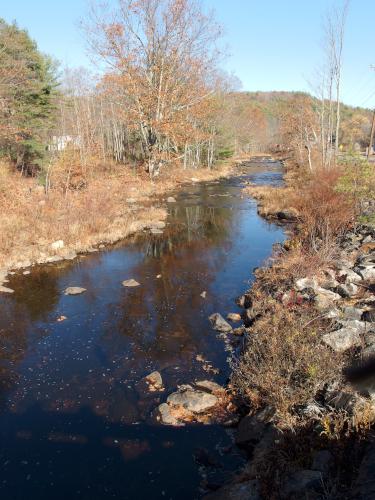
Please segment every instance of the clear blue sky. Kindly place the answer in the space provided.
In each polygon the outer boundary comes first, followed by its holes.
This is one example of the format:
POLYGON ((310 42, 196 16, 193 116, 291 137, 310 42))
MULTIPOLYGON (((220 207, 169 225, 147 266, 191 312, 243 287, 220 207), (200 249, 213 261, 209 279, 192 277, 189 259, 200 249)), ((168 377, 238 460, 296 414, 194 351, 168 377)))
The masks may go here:
MULTIPOLYGON (((335 0, 201 0, 205 5, 215 9, 218 20, 223 25, 230 56, 225 63, 225 68, 235 73, 242 81, 244 90, 309 90, 308 83, 321 56, 322 22, 325 11, 335 0)), ((42 50, 69 66, 90 66, 86 55, 84 39, 79 29, 79 20, 84 17, 87 10, 86 0, 65 0, 60 2, 43 0, 0 0, 0 16, 9 21, 16 20, 20 26, 26 28, 42 50)), ((370 65, 375 63, 375 0, 352 0, 348 20, 344 55, 343 100, 349 104, 375 107, 375 71, 370 70, 370 65)))

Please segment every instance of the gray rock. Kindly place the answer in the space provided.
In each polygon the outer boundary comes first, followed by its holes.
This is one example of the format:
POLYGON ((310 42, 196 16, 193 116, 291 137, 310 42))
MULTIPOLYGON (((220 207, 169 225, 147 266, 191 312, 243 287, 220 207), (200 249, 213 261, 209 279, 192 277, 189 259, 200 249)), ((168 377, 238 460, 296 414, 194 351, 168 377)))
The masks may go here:
POLYGON ((225 486, 212 493, 209 494, 203 497, 206 500, 261 500, 260 490, 260 486, 258 480, 253 479, 244 482, 231 484, 225 486))
POLYGON ((328 450, 321 450, 314 453, 313 458, 311 469, 317 471, 318 471, 325 475, 329 472, 333 465, 333 457, 332 453, 328 450))
POLYGON ((150 229, 154 228, 155 229, 164 229, 166 227, 166 223, 162 221, 156 221, 152 223, 149 226, 150 229))
POLYGON ((338 276, 341 277, 345 278, 347 282, 358 283, 362 281, 362 276, 361 276, 357 273, 351 269, 350 269, 344 268, 346 269, 343 269, 338 272, 338 276))
POLYGON ((215 406, 218 402, 218 398, 212 394, 203 391, 187 389, 187 390, 175 392, 168 396, 167 401, 168 404, 174 406, 181 407, 193 413, 200 414, 205 412, 209 410, 215 406))
POLYGON ((167 198, 167 202, 170 203, 176 203, 176 199, 173 197, 171 196, 167 198))
POLYGON ((373 500, 375 497, 375 447, 374 443, 370 443, 367 447, 364 457, 360 466, 357 478, 355 482, 353 490, 350 496, 353 500, 373 500))
POLYGON ((72 286, 73 287, 67 287, 64 292, 66 296, 67 295, 78 295, 83 293, 87 291, 86 290, 85 288, 72 286))
POLYGON ((174 426, 181 425, 176 417, 172 415, 170 406, 166 403, 163 403, 158 406, 157 411, 157 415, 163 424, 168 425, 172 425, 174 426))
POLYGON ((205 299, 207 297, 207 293, 208 292, 204 291, 200 294, 201 297, 205 299))
POLYGON ((315 290, 316 295, 314 300, 315 300, 316 305, 319 310, 323 310, 330 309, 332 305, 332 303, 342 299, 340 295, 333 292, 320 287, 316 287, 315 290))
POLYGON ((247 447, 256 443, 260 441, 266 429, 267 424, 254 416, 247 415, 240 420, 235 436, 235 442, 237 446, 242 447, 247 447))
POLYGON ((372 281, 375 280, 375 267, 371 266, 373 267, 366 267, 363 269, 361 269, 360 273, 364 280, 368 281, 372 281))
POLYGON ((282 494, 284 498, 289 498, 294 495, 298 495, 298 498, 305 498, 309 491, 314 492, 321 490, 323 485, 322 480, 322 476, 321 472, 313 470, 301 470, 293 473, 289 475, 284 485, 283 489, 282 494))
POLYGON ((5 293, 14 293, 14 290, 11 289, 2 285, 0 285, 0 292, 5 293))
POLYGON ((365 244, 369 243, 373 241, 373 239, 371 235, 366 236, 363 240, 362 243, 365 244))
POLYGON ((122 285, 125 287, 137 287, 141 284, 134 279, 129 279, 124 281, 123 280, 122 285))
POLYGON ((364 311, 362 317, 363 321, 368 322, 375 322, 375 309, 369 309, 371 310, 364 311))
POLYGON ((353 347, 360 346, 361 344, 361 331, 357 329, 349 327, 347 327, 325 334, 322 338, 323 342, 337 352, 343 352, 353 347))
POLYGON ((150 230, 151 234, 158 235, 163 234, 163 230, 156 228, 151 228, 150 230))
POLYGON ((361 320, 362 318, 363 310, 361 309, 350 306, 343 308, 343 315, 345 319, 354 320, 361 320))
POLYGON ((230 324, 218 313, 213 313, 209 318, 210 321, 214 330, 225 333, 233 331, 232 330, 232 328, 230 324))
POLYGON ((201 380, 203 381, 198 381, 194 383, 195 386, 200 389, 206 390, 209 392, 221 392, 225 390, 222 386, 213 381, 207 380, 201 380))
POLYGON ((307 278, 302 278, 297 280, 295 283, 295 288, 299 291, 303 291, 307 289, 314 289, 318 286, 316 278, 309 278, 305 277, 307 278))
POLYGON ((358 294, 358 287, 353 283, 349 283, 347 284, 341 284, 337 287, 337 291, 341 296, 345 298, 349 298, 354 296, 358 294))

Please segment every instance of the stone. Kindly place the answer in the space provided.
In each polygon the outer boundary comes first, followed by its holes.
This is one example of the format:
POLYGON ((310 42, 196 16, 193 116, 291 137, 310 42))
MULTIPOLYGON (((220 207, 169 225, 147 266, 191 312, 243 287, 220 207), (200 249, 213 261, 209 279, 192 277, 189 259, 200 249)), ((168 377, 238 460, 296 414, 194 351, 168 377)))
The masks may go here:
POLYGON ((295 288, 299 291, 303 291, 307 289, 315 289, 317 286, 317 282, 316 278, 300 278, 302 279, 298 279, 295 283, 295 288))
POLYGON ((361 333, 358 329, 347 327, 325 334, 322 338, 324 343, 331 347, 334 351, 339 352, 343 352, 351 348, 356 347, 361 345, 361 333))
POLYGON ((149 225, 150 229, 152 228, 157 229, 165 229, 166 225, 166 223, 162 221, 155 221, 149 225))
POLYGON ((194 383, 195 386, 200 389, 206 390, 209 392, 220 392, 225 391, 225 389, 214 381, 206 380, 201 380, 203 381, 198 381, 194 383))
POLYGON ((122 285, 125 287, 137 287, 141 284, 134 279, 123 280, 122 285))
POLYGON ((154 371, 148 375, 144 378, 145 382, 150 386, 150 388, 157 390, 162 390, 163 388, 163 382, 161 374, 157 371, 154 371))
POLYGON ((350 306, 343 308, 343 315, 345 319, 354 320, 362 320, 363 310, 361 309, 350 306))
POLYGON ((373 500, 375 497, 375 446, 373 442, 370 442, 367 446, 365 453, 358 472, 357 478, 354 484, 354 488, 349 497, 353 499, 368 500, 373 500))
POLYGON ((363 321, 368 322, 375 322, 375 309, 369 309, 371 310, 364 311, 362 317, 363 321))
POLYGON ((228 320, 233 322, 237 322, 241 321, 241 315, 237 313, 230 313, 226 315, 228 320))
POLYGON ((56 250, 64 248, 64 241, 62 240, 57 240, 51 244, 51 248, 52 250, 56 250))
POLYGON ((167 202, 170 203, 176 203, 176 199, 173 197, 171 196, 167 198, 167 202))
POLYGON ((25 275, 29 275, 32 273, 28 270, 25 270, 25 272, 24 270, 22 274, 25 275))
POLYGON ((360 273, 363 279, 367 281, 371 281, 375 280, 375 267, 373 266, 369 267, 365 267, 365 268, 360 270, 360 273))
POLYGON ((181 425, 178 420, 171 412, 171 408, 167 403, 163 403, 158 406, 157 411, 157 416, 161 421, 163 424, 168 425, 172 425, 174 426, 181 425))
POLYGON ((0 285, 0 292, 5 293, 10 293, 10 294, 14 293, 14 290, 11 289, 2 285, 0 285))
POLYGON ((373 239, 371 235, 369 235, 365 237, 362 242, 364 244, 370 243, 374 240, 373 239))
POLYGON ((320 450, 315 453, 314 452, 313 459, 311 469, 317 471, 318 471, 325 475, 328 474, 333 464, 333 457, 332 453, 328 450, 320 450))
POLYGON ((204 291, 200 294, 201 297, 205 299, 207 295, 207 293, 208 292, 204 291))
POLYGON ((210 321, 214 330, 224 333, 231 332, 232 328, 230 324, 218 313, 213 313, 209 318, 210 321))
POLYGON ((256 443, 260 441, 265 430, 267 424, 261 421, 254 416, 248 415, 241 419, 237 428, 235 436, 235 442, 237 446, 242 447, 247 447, 256 443))
POLYGON ((337 287, 337 291, 341 296, 345 298, 349 298, 354 296, 358 294, 358 286, 357 286, 353 283, 350 283, 346 284, 341 284, 337 287))
POLYGON ((194 177, 193 178, 192 176, 191 181, 195 183, 195 182, 199 182, 199 179, 194 177))
POLYGON ((163 234, 163 230, 156 228, 151 228, 150 230, 151 234, 158 235, 159 235, 163 234))
POLYGON ((321 490, 323 485, 322 480, 322 476, 321 472, 313 470, 300 470, 290 474, 287 478, 284 484, 282 491, 282 498, 291 498, 294 494, 299 498, 310 498, 308 492, 315 492, 321 490))
POLYGON ((78 295, 83 293, 87 291, 86 290, 85 288, 72 286, 73 287, 67 287, 64 292, 66 296, 67 295, 78 295))
POLYGON ((356 283, 358 283, 362 281, 362 277, 357 273, 351 269, 345 268, 338 272, 338 276, 342 278, 345 278, 347 282, 356 283))
POLYGON ((133 204, 137 203, 138 200, 135 198, 126 198, 125 202, 126 201, 129 204, 133 204))
POLYGON ((260 494, 260 487, 259 483, 257 479, 253 479, 243 482, 239 483, 235 483, 224 486, 220 488, 216 491, 206 495, 202 498, 205 500, 261 500, 262 498, 260 494))
POLYGON ((200 414, 205 412, 211 409, 218 403, 218 398, 214 395, 203 391, 189 389, 182 391, 176 392, 169 395, 166 402, 170 405, 184 408, 184 409, 193 413, 200 414))

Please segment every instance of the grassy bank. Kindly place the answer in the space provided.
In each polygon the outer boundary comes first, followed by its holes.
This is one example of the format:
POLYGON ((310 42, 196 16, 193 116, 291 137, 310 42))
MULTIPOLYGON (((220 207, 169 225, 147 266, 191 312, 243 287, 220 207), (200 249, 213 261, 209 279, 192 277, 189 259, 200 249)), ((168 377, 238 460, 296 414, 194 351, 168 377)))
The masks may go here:
POLYGON ((135 232, 159 223, 165 219, 167 214, 164 196, 187 183, 211 180, 230 175, 233 169, 233 161, 220 164, 216 169, 172 170, 165 169, 155 181, 151 181, 147 174, 128 167, 112 165, 104 167, 100 166, 86 169, 55 165, 48 180, 52 187, 48 190, 35 178, 25 178, 16 173, 6 164, 0 164, 0 269, 26 267, 37 262, 46 262, 64 258, 72 258, 76 253, 89 251, 100 244, 113 243, 135 232))

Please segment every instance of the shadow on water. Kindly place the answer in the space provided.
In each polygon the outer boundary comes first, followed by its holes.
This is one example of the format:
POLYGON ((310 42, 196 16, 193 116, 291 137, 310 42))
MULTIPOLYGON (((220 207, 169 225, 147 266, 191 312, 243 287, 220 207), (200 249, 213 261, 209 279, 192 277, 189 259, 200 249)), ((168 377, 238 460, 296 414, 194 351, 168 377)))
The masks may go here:
POLYGON ((15 290, 14 296, 0 297, 0 431, 2 438, 0 457, 0 492, 3 498, 21 499, 80 498, 199 498, 202 481, 222 481, 224 470, 234 470, 243 460, 234 449, 229 455, 222 452, 231 445, 230 433, 223 428, 212 426, 163 427, 151 419, 152 412, 179 383, 208 378, 225 384, 229 372, 225 342, 210 329, 207 317, 213 312, 225 313, 235 310, 234 298, 248 288, 252 269, 262 263, 270 253, 272 244, 283 239, 283 230, 258 218, 255 201, 242 197, 241 190, 245 181, 278 185, 282 182, 281 166, 261 161, 244 166, 243 177, 190 186, 176 196, 178 203, 169 206, 168 224, 162 235, 141 234, 104 252, 81 257, 73 262, 35 268, 27 278, 20 273, 13 276, 9 285, 15 290), (144 375, 156 369, 161 372, 166 390, 163 394, 145 394, 139 382, 144 375), (205 468, 194 459, 195 449, 210 449, 212 467, 205 468), (74 297, 64 296, 63 289, 74 285, 86 287, 87 293, 74 297), (132 289, 122 288, 121 281, 134 277, 142 286, 132 289), (203 291, 207 291, 207 299, 200 297, 203 291))

